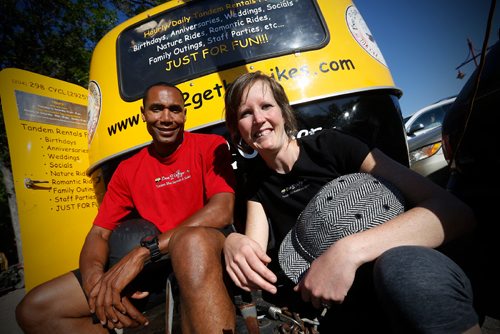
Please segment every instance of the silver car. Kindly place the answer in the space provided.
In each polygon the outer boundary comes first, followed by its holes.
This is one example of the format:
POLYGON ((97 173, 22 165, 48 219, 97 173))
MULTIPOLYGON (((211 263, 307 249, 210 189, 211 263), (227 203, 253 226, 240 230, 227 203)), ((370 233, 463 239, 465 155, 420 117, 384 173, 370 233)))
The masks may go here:
POLYGON ((455 100, 455 96, 437 102, 418 111, 406 120, 405 125, 405 129, 407 134, 410 168, 422 175, 431 179, 440 185, 445 186, 448 178, 448 165, 443 154, 442 146, 441 123, 446 112, 455 100))
POLYGON ((417 111, 408 118, 404 124, 408 139, 417 136, 418 136, 436 127, 440 127, 442 123, 444 116, 446 112, 449 108, 451 104, 456 100, 456 96, 446 98, 438 101, 417 111))
POLYGON ((444 157, 442 147, 442 143, 441 126, 439 126, 431 129, 420 135, 409 138, 408 141, 409 154, 410 168, 422 175, 428 177, 433 178, 435 173, 439 172, 443 169, 447 169, 448 165, 444 157))

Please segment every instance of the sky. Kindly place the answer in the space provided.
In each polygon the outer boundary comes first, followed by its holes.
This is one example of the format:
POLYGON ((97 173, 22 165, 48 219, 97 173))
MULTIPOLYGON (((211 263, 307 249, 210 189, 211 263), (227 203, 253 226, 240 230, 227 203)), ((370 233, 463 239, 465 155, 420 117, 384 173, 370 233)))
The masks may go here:
MULTIPOLYGON (((456 67, 470 58, 467 38, 471 40, 476 53, 479 54, 483 43, 490 6, 490 0, 422 0, 418 1, 386 0, 353 0, 364 19, 385 59, 393 78, 396 87, 402 90, 403 94, 399 101, 403 117, 408 116, 420 109, 441 99, 457 94, 473 72, 475 65, 473 61, 460 69, 467 75, 461 80, 457 79, 456 67)), ((500 25, 500 5, 497 3, 488 47, 498 40, 500 25)))

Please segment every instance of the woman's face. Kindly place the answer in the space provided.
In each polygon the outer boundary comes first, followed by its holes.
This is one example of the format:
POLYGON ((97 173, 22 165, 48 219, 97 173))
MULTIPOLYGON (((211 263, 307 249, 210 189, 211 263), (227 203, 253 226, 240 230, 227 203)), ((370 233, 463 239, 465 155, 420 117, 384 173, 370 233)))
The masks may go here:
POLYGON ((268 84, 259 80, 243 92, 241 104, 238 109, 238 129, 243 140, 251 147, 259 152, 264 150, 279 151, 284 144, 288 142, 288 138, 284 126, 284 121, 281 108, 278 105, 268 84))

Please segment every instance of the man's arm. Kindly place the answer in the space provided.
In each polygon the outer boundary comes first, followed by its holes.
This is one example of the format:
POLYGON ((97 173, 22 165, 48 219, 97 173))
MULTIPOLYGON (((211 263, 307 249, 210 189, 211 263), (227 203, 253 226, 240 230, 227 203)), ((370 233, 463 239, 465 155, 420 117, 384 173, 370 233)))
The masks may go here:
MULTIPOLYGON (((89 303, 91 311, 95 311, 98 317, 104 325, 108 322, 108 327, 112 328, 114 324, 120 323, 125 327, 135 327, 137 323, 147 325, 147 320, 128 300, 128 298, 121 295, 123 290, 142 270, 145 264, 150 258, 149 251, 145 248, 138 245, 104 274, 98 283, 98 287, 95 283, 91 293, 89 303)), ((168 244, 173 233, 180 227, 190 227, 203 226, 217 228, 222 228, 232 223, 234 203, 234 193, 218 193, 211 197, 206 205, 180 224, 179 226, 158 236, 160 249, 163 254, 168 253, 168 244)), ((95 265, 97 261, 90 261, 90 255, 86 265, 91 271, 95 265)), ((104 233, 99 240, 107 240, 108 234, 104 233)), ((99 243, 98 249, 104 245, 99 243)))
POLYGON ((205 206, 183 221, 180 225, 175 228, 165 232, 158 236, 160 252, 164 254, 168 253, 168 245, 171 237, 175 232, 178 229, 182 227, 195 227, 200 226, 218 228, 223 228, 231 224, 232 224, 234 208, 235 195, 232 193, 225 192, 221 193, 217 193, 210 198, 205 206))
POLYGON ((80 255, 79 265, 82 277, 84 291, 88 298, 91 291, 101 278, 104 273, 104 269, 108 258, 108 254, 109 250, 108 245, 108 239, 112 231, 93 225, 86 238, 82 249, 80 255))
POLYGON ((111 234, 110 230, 94 225, 93 225, 87 236, 80 255, 80 269, 82 277, 83 288, 89 302, 89 308, 92 313, 96 313, 102 325, 107 325, 109 329, 121 324, 120 327, 134 327, 138 325, 147 323, 147 319, 128 301, 126 297, 120 300, 124 307, 120 310, 124 313, 118 315, 114 313, 110 317, 109 314, 104 315, 102 295, 101 290, 106 291, 106 282, 105 278, 108 273, 103 272, 108 258, 109 250, 108 241, 111 234), (110 320, 113 322, 113 325, 107 322, 110 320))

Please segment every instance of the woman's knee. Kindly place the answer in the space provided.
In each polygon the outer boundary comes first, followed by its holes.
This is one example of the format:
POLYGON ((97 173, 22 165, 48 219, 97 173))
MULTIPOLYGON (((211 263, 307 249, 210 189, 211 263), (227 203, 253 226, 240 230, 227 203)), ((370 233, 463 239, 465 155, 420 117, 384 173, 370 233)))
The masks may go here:
POLYGON ((390 249, 382 254, 375 262, 374 273, 375 281, 390 285, 391 285, 400 281, 406 281, 406 278, 418 277, 418 273, 422 270, 416 262, 416 259, 420 258, 420 253, 425 253, 426 251, 423 247, 409 246, 402 246, 390 249))
POLYGON ((376 286, 399 288, 400 287, 408 293, 412 288, 416 289, 415 293, 420 294, 427 291, 439 290, 446 286, 450 287, 454 284, 458 284, 465 288, 469 288, 469 281, 461 269, 450 259, 443 254, 431 248, 416 246, 402 246, 388 250, 379 257, 375 263, 374 273, 376 286))
POLYGON ((449 328, 445 326, 457 326, 453 328, 466 328, 478 320, 472 306, 473 302, 472 290, 469 280, 460 267, 442 253, 430 248, 414 246, 403 246, 389 250, 380 256, 375 263, 374 274, 374 282, 377 293, 382 303, 392 315, 404 319, 413 327, 420 326, 422 331, 426 325, 437 328, 449 328))

